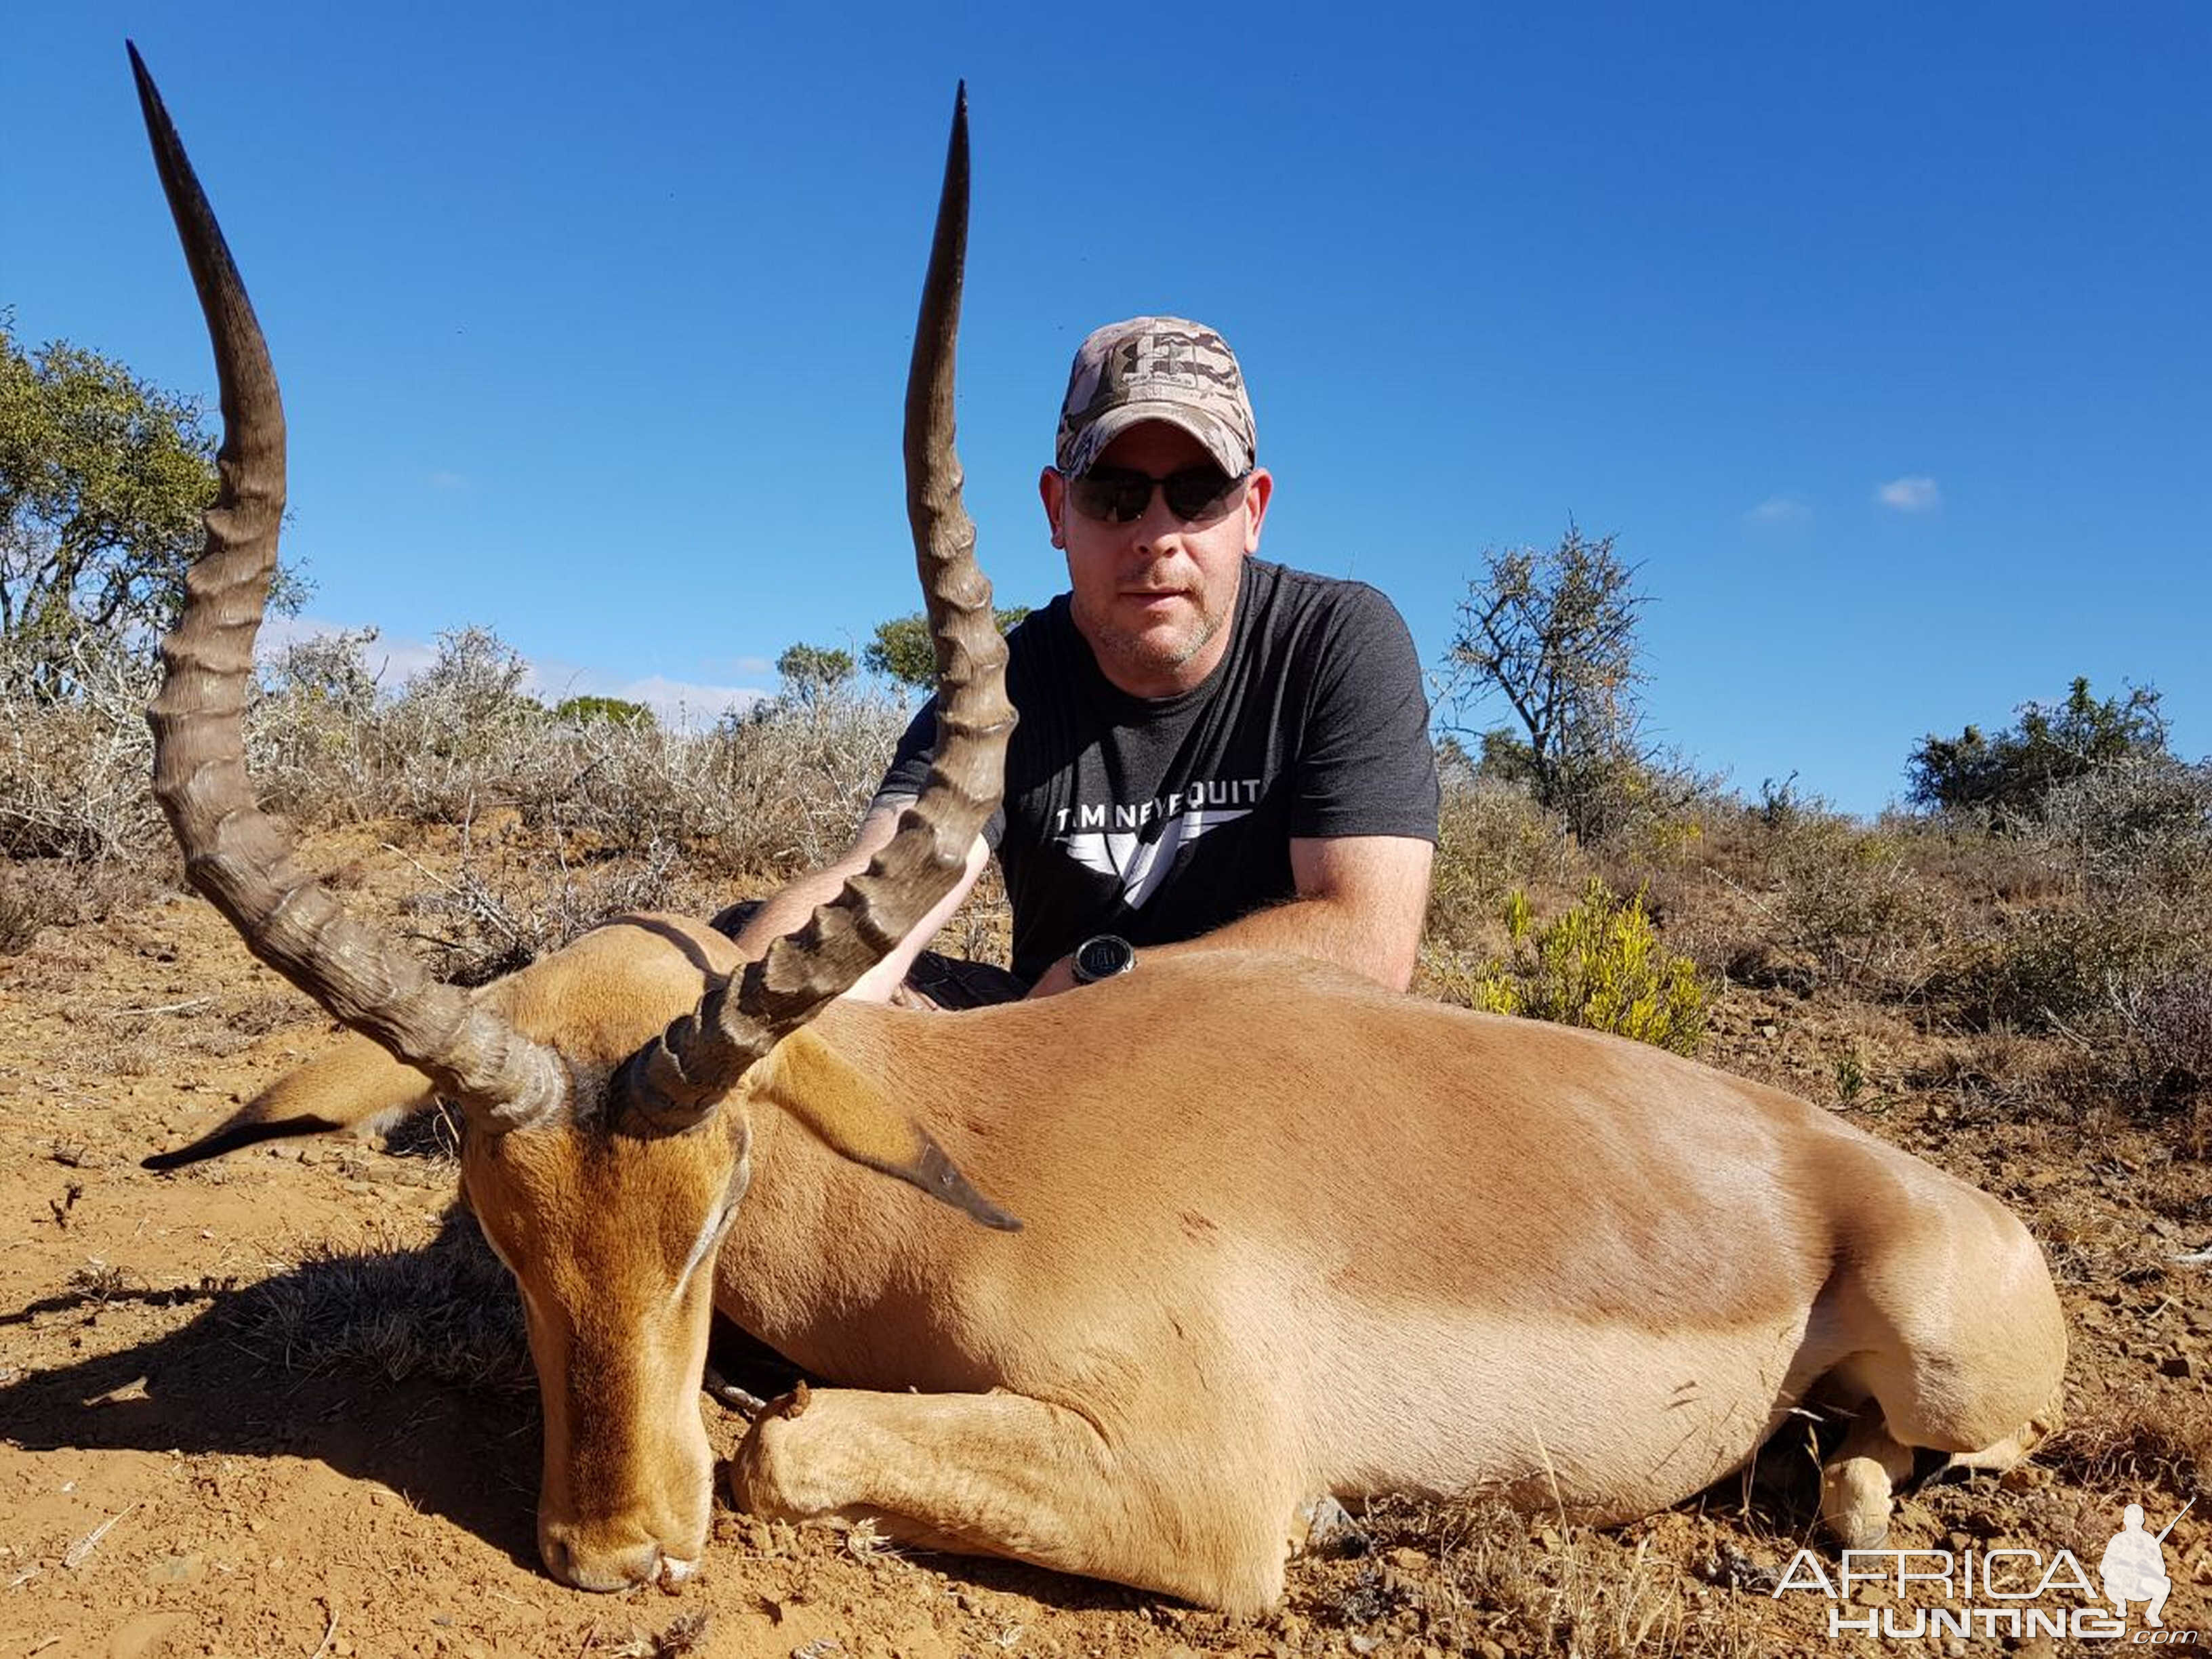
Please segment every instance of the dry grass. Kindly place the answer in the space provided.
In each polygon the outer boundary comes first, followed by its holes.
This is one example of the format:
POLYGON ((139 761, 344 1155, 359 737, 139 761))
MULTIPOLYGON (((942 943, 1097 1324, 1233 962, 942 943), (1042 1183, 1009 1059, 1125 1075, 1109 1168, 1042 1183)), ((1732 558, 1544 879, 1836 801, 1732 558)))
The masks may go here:
POLYGON ((1376 1557, 1335 1573, 1334 1620, 1347 1626, 1375 1626, 1455 1651, 1553 1652, 1581 1659, 1629 1659, 1629 1656, 1749 1656, 1765 1651, 1742 1620, 1701 1605, 1713 1598, 1645 1539, 1528 1517, 1493 1499, 1439 1505, 1393 1498, 1370 1505, 1363 1522, 1376 1557))
POLYGON ((707 1644, 713 1628, 713 1615, 708 1610, 702 1609, 679 1616, 658 1632, 635 1630, 619 1638, 602 1638, 595 1632, 586 1641, 583 1656, 604 1655, 606 1659, 689 1659, 690 1656, 711 1651, 707 1644))
POLYGON ((103 920, 110 915, 142 905, 169 882, 173 862, 165 853, 161 858, 40 859, 14 862, 0 858, 0 956, 19 953, 47 927, 73 927, 103 920))
POLYGON ((2138 1384, 2081 1409, 2038 1455, 2063 1476, 2095 1492, 2127 1495, 2135 1502, 2146 1489, 2155 1487, 2177 1495, 2198 1493, 2212 1478, 2212 1398, 2201 1392, 2185 1393, 2138 1384))
POLYGON ((1590 872, 1561 818, 1546 812, 1522 788, 1480 779, 1456 783, 1443 794, 1426 932, 1427 940, 1440 951, 1500 951, 1507 941, 1496 918, 1508 896, 1520 890, 1539 900, 1571 901, 1590 872))
POLYGON ((457 1209, 449 1212, 437 1238, 427 1248, 395 1243, 390 1249, 363 1251, 319 1247, 296 1264, 252 1287, 240 1300, 240 1341, 266 1363, 307 1373, 359 1370, 389 1383, 419 1376, 468 1386, 529 1393, 536 1388, 514 1280, 483 1243, 473 1218, 457 1209))

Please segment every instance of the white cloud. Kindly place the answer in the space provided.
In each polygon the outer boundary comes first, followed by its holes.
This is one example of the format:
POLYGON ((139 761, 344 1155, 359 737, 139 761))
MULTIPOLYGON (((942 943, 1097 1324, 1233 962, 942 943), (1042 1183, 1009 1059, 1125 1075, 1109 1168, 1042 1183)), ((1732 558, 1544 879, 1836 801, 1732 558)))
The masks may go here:
POLYGON ((468 481, 465 476, 454 471, 441 469, 431 471, 428 476, 428 482, 433 489, 447 491, 459 490, 467 488, 468 481))
POLYGON ((1875 496, 1880 504, 1897 511, 1907 513, 1922 513, 1934 510, 1941 505, 1940 492, 1936 480, 1927 476, 1908 476, 1892 480, 1877 487, 1875 496))
POLYGON ((1742 514, 1747 522, 1754 526, 1771 526, 1800 524, 1810 520, 1813 509, 1802 501, 1790 495, 1778 495, 1768 498, 1742 514))

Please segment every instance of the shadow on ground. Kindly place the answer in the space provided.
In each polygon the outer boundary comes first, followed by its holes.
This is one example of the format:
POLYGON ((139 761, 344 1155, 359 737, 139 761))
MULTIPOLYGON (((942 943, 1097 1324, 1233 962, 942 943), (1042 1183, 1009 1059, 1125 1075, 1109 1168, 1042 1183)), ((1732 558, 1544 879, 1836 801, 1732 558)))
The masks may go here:
POLYGON ((534 1569, 539 1415, 514 1290, 465 1213, 453 1211, 432 1244, 419 1249, 361 1254, 326 1252, 244 1288, 208 1280, 197 1288, 151 1291, 94 1283, 0 1312, 0 1326, 20 1325, 80 1309, 202 1304, 189 1323, 169 1334, 108 1354, 28 1370, 0 1389, 0 1435, 28 1450, 125 1449, 316 1458, 349 1477, 381 1482, 534 1569))

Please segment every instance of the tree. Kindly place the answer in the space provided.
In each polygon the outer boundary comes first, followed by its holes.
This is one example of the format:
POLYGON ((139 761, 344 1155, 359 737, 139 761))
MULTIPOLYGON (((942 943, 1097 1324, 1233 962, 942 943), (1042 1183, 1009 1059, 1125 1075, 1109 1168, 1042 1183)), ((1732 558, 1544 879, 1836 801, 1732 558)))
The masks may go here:
MULTIPOLYGON (((71 683, 70 662, 88 643, 146 653, 179 614, 185 573, 204 544, 199 514, 216 492, 214 441, 202 428, 200 403, 141 381, 118 362, 59 340, 27 354, 13 334, 12 317, 0 313, 0 640, 41 695, 59 696, 71 683)), ((300 591, 296 578, 281 574, 274 602, 281 611, 296 611, 300 591)))
MULTIPOLYGON (((916 612, 879 623, 870 643, 864 648, 863 661, 869 672, 925 691, 934 690, 937 676, 935 649, 925 613, 916 612)), ((1008 633, 1031 613, 1028 606, 996 608, 994 617, 1001 634, 1008 633)))
POLYGON ((799 642, 789 647, 776 659, 775 666, 783 684, 782 699, 787 706, 811 709, 828 702, 854 674, 854 659, 848 650, 799 642))
POLYGON ((1540 804, 1565 814, 1578 836, 1601 833, 1622 801, 1624 777, 1641 771, 1650 760, 1642 741, 1636 621, 1646 599, 1634 589, 1634 570, 1616 556, 1613 536, 1589 540, 1571 522, 1556 548, 1490 551, 1483 576, 1471 582, 1445 661, 1443 696, 1453 708, 1455 729, 1480 740, 1482 772, 1525 782, 1540 804), (1519 725, 1481 729, 1466 718, 1493 697, 1502 698, 1519 725))
POLYGON ((2127 760, 2168 757, 2166 720, 2159 709, 2160 694, 2153 687, 2131 688, 2125 700, 2093 698, 2087 677, 2074 679, 2067 699, 2058 705, 2029 702, 2016 710, 2017 723, 1990 738, 1971 724, 1953 739, 1930 733, 1907 761, 1908 798, 1918 807, 1948 812, 1978 811, 2039 817, 2054 789, 2127 760))

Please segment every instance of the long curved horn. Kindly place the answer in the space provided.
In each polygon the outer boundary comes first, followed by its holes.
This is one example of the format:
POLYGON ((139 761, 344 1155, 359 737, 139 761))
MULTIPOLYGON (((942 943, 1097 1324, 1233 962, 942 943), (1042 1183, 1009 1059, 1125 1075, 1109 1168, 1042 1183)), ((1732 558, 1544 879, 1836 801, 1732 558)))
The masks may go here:
POLYGON ((962 473, 954 449, 954 368, 967 226, 969 161, 965 83, 958 92, 907 388, 904 438, 908 515, 939 663, 938 743, 928 781, 883 851, 798 931, 779 939, 738 977, 712 988, 698 1006, 628 1061, 618 1081, 622 1105, 643 1126, 667 1132, 699 1121, 781 1040, 858 981, 914 929, 958 879, 971 845, 1000 799, 1006 747, 1016 718, 1005 693, 1006 646, 992 610, 990 586, 974 560, 975 531, 961 501, 962 473))
POLYGON ((566 1066, 551 1049, 530 1042, 455 988, 433 981, 418 962, 386 933, 348 915, 335 897, 294 860, 290 833, 258 807, 244 761, 242 718, 252 668, 252 652, 274 571, 285 489, 285 434, 281 398, 264 337, 220 228, 144 64, 133 45, 129 53, 154 155, 206 319, 216 364, 223 422, 219 494, 205 514, 206 549, 187 574, 184 612, 163 645, 164 684, 148 711, 155 741, 155 791, 180 846, 189 878, 238 931, 252 953, 317 1000, 342 1023, 377 1040, 488 1127, 512 1127, 557 1109, 569 1096, 566 1066))

